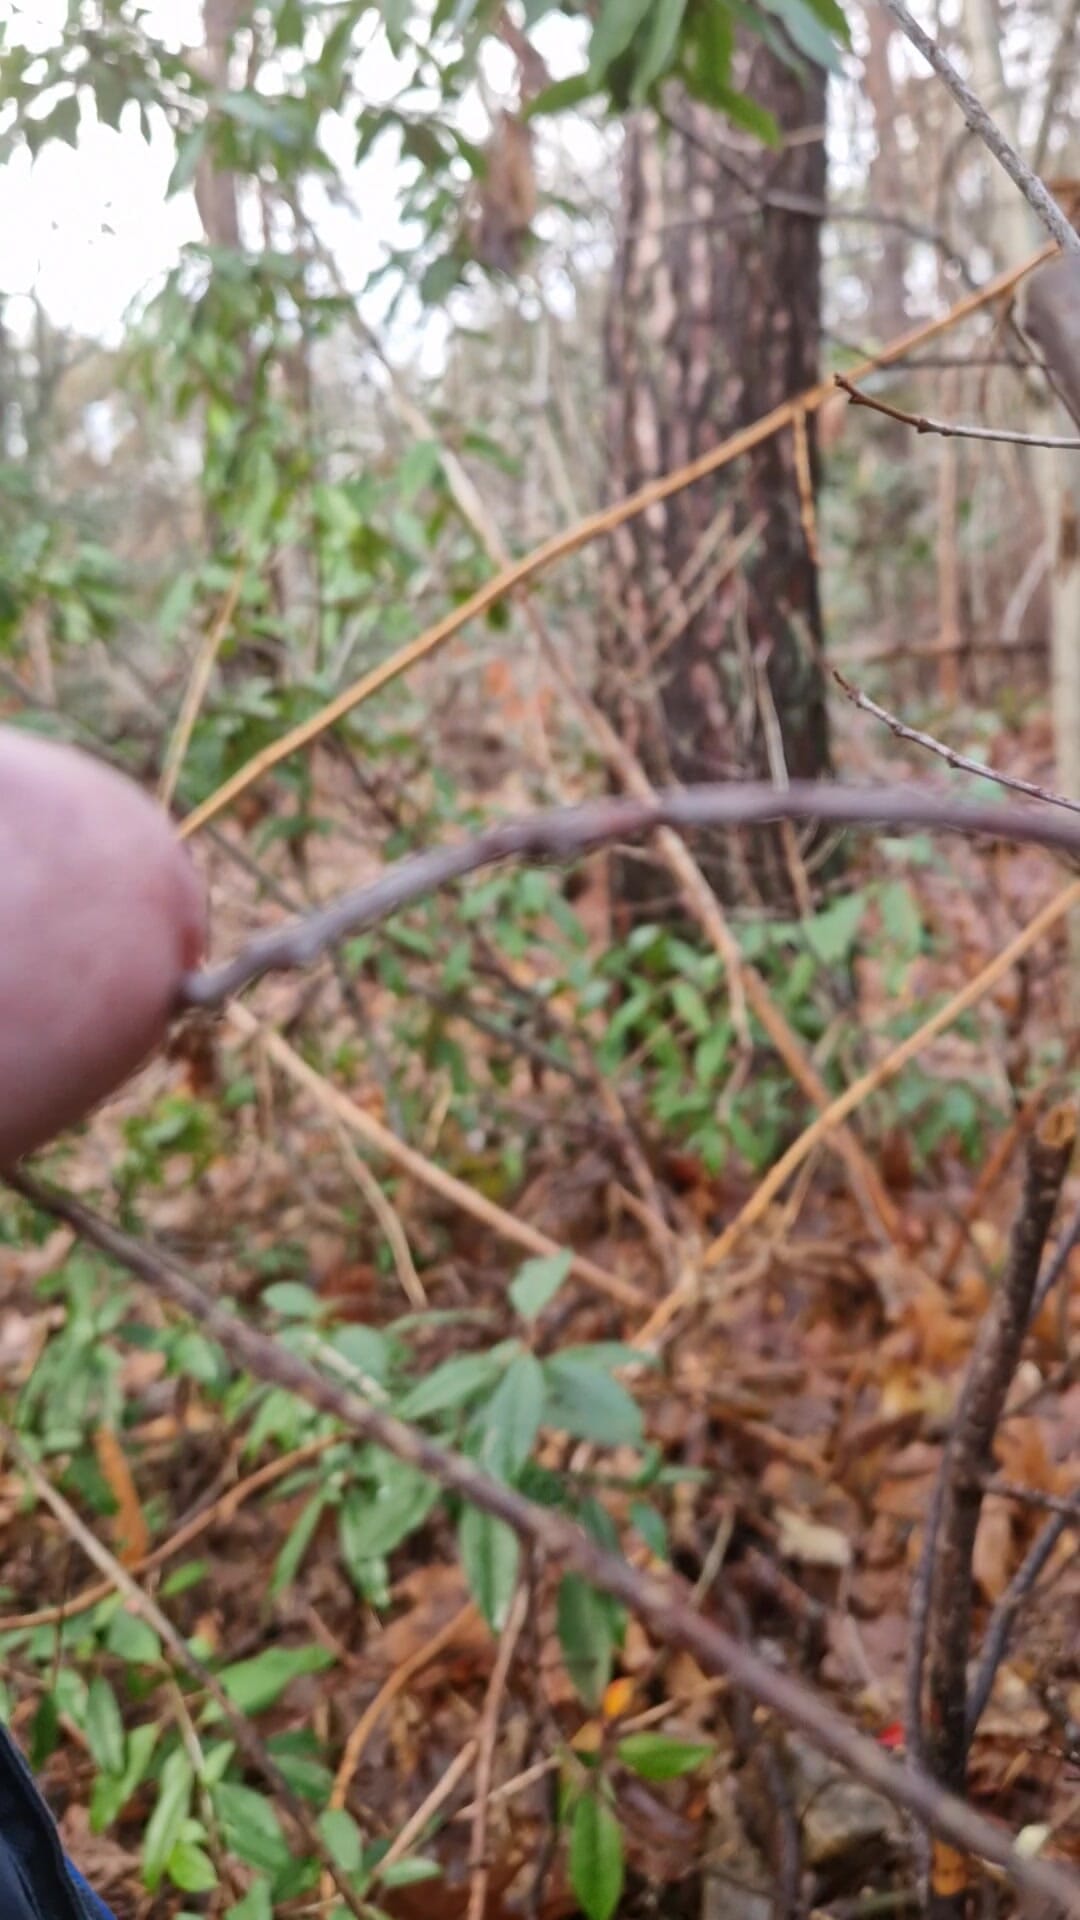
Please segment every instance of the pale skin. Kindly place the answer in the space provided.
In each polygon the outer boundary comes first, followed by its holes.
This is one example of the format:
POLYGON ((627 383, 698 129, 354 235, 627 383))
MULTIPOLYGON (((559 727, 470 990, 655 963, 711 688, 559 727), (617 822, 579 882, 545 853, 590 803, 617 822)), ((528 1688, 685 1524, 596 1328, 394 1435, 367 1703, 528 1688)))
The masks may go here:
POLYGON ((195 869, 166 816, 139 787, 86 754, 0 726, 0 1170, 82 1120, 166 1040, 182 977, 203 957, 207 911, 195 869))

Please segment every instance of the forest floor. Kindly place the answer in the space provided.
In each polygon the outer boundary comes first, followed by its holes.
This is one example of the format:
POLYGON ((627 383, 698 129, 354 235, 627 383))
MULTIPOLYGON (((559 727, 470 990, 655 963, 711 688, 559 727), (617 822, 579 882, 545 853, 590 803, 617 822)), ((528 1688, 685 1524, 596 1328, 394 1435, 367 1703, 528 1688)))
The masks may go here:
MULTIPOLYGON (((250 1413, 168 1373, 162 1349, 127 1344, 113 1332, 124 1412, 121 1461, 99 1444, 98 1461, 118 1510, 98 1526, 129 1563, 196 1520, 197 1540, 166 1565, 199 1564, 190 1586, 146 1576, 162 1607, 220 1663, 250 1660, 269 1647, 317 1646, 325 1658, 256 1715, 264 1741, 304 1735, 323 1768, 342 1769, 338 1792, 367 1836, 394 1837, 431 1797, 422 1850, 443 1875, 378 1894, 378 1906, 407 1920, 456 1920, 467 1913, 474 1872, 476 1766, 458 1764, 498 1715, 487 1828, 488 1914, 551 1920, 576 1910, 553 1827, 560 1752, 606 1752, 629 1723, 715 1747, 713 1765, 665 1783, 614 1773, 630 1874, 620 1913, 768 1915, 773 1871, 792 1847, 819 1909, 837 1917, 884 1911, 867 1897, 912 1898, 908 1840, 893 1810, 825 1765, 799 1737, 762 1724, 752 1738, 723 1687, 630 1621, 599 1699, 590 1707, 568 1671, 557 1624, 557 1569, 533 1567, 532 1603, 501 1693, 491 1690, 499 1645, 473 1605, 442 1507, 392 1555, 389 1606, 358 1598, 328 1506, 289 1584, 274 1591, 277 1560, 312 1498, 310 1471, 264 1488, 249 1482, 282 1446, 246 1447, 250 1413)), ((874 1235, 831 1153, 813 1157, 674 1331, 659 1365, 636 1383, 648 1438, 670 1475, 664 1517, 673 1558, 706 1608, 820 1688, 887 1747, 902 1745, 911 1584, 948 1419, 1019 1206, 1024 1128, 997 1166, 1012 1097, 1049 1083, 1068 1014, 1064 935, 1060 929, 990 995, 979 1015, 935 1041, 921 1065, 941 1085, 979 1082, 1001 1095, 975 1155, 947 1130, 928 1154, 915 1148, 902 1102, 880 1093, 853 1122, 897 1209, 898 1232, 874 1235)), ((252 1055, 257 1095, 207 1165, 163 1153, 157 1187, 139 1192, 139 1221, 221 1289, 253 1305, 276 1252, 300 1249, 273 1272, 305 1281, 336 1320, 386 1328, 408 1310, 396 1277, 376 1260, 339 1128, 252 1055)), ((1068 1529, 1020 1616, 972 1754, 971 1798, 1013 1826, 1048 1825, 1060 1853, 1080 1864, 1080 1545, 1068 1529)), ((1048 1303, 1030 1338, 996 1447, 1004 1495, 987 1500, 977 1545, 978 1628, 1004 1592, 1055 1501, 1080 1493, 1080 1289, 1048 1303)), ((539 1114, 510 1211, 659 1299, 671 1280, 603 1151, 581 1148, 579 1095, 555 1074, 514 1062, 508 1090, 539 1114)), ((937 937, 900 986, 912 1016, 974 975, 1062 884, 1047 856, 952 844, 919 874, 920 903, 937 937)), ((399 1176, 393 1206, 413 1248, 432 1316, 417 1337, 423 1366, 489 1346, 512 1331, 506 1284, 521 1259, 482 1224, 399 1176)), ((58 1622, 27 1629, 24 1616, 51 1607, 70 1617, 96 1575, 12 1469, 0 1483, 6 1589, 0 1622, 15 1729, 28 1738, 51 1664, 83 1657, 58 1622)), ((138 1792, 104 1834, 90 1830, 94 1759, 77 1715, 63 1714, 45 1777, 71 1851, 123 1920, 225 1912, 228 1898, 141 1886, 138 1851, 154 1799, 138 1792)), ((719 1175, 645 1128, 680 1269, 692 1264, 755 1187, 734 1161, 719 1175)), ((151 1091, 212 1089, 237 1038, 224 1028, 211 1049, 162 1064, 98 1120, 61 1168, 68 1186, 101 1199, 129 1142, 123 1128, 151 1091)), ((71 1250, 65 1229, 36 1248, 2 1250, 0 1355, 9 1384, 25 1380, 63 1310, 35 1289, 71 1250)), ((264 983, 250 1003, 298 1048, 348 1039, 349 1021, 328 971, 264 983)), ((569 1282, 548 1337, 560 1343, 632 1339, 641 1316, 569 1282)), ((214 854, 215 946, 226 953, 274 910, 214 854)), ((856 966, 856 1020, 872 1059, 876 1029, 898 1012, 894 986, 870 962, 856 966)), ((604 1504, 620 1527, 629 1519, 638 1457, 616 1447, 603 1456, 604 1504)), ((314 891, 358 880, 356 840, 330 837, 315 846, 314 891)), ((376 1059, 344 1054, 339 1081, 380 1119, 390 1118, 376 1059)), ((996 744, 1005 765, 1038 779, 1048 754, 1046 728, 1032 725, 996 744)), ((105 1660, 127 1717, 175 1711, 163 1678, 140 1699, 118 1660, 105 1660)), ((433 1110, 422 1152, 468 1179, 465 1147, 433 1110)), ((538 1465, 560 1472, 576 1460, 563 1435, 543 1438, 538 1465)), ((374 1038, 395 1013, 368 981, 363 1006, 374 1038)), ((857 771, 883 771, 884 749, 862 745, 857 771)), ((483 805, 515 805, 512 784, 483 805)), ((1061 1221, 1079 1196, 1067 1185, 1061 1221)))

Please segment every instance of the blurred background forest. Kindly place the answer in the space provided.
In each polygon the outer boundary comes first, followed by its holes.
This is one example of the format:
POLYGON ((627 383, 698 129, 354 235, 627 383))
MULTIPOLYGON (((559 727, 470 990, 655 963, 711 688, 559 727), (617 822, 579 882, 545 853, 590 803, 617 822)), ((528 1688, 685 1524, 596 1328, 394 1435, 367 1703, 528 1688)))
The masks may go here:
MULTIPOLYGON (((210 887, 214 955, 375 875, 386 862, 534 807, 709 779, 911 779, 987 799, 997 786, 934 755, 935 742, 1010 778, 1080 796, 1080 541, 1068 385, 1046 379, 1018 283, 1046 234, 876 0, 605 0, 595 3, 40 0, 8 9, 0 71, 0 716, 109 758, 169 804, 210 887), (912 418, 1011 430, 1013 442, 918 431, 912 418), (903 416, 852 404, 835 373, 903 416)), ((921 1751, 911 1714, 911 1594, 928 1589, 923 1525, 972 1345, 1002 1273, 1047 1106, 1074 1087, 1077 930, 1052 857, 920 834, 843 835, 783 827, 605 850, 573 865, 502 868, 408 910, 307 972, 270 978, 216 1020, 184 1023, 169 1054, 46 1161, 51 1179, 178 1261, 283 1343, 648 1568, 671 1564, 739 1640, 800 1673, 886 1749, 921 1751)), ((894 1808, 606 1597, 295 1393, 253 1378, 115 1257, 6 1190, 1 1205, 0 1705, 43 1774, 69 1848, 124 1920, 285 1915, 865 1915, 920 1910, 919 1850, 894 1808)), ((1080 1310, 1045 1286, 1005 1390, 973 1553, 967 1627, 979 1645, 964 1754, 925 1754, 938 1779, 1080 1867, 1080 1310)), ((1077 0, 957 0, 925 21, 1068 213, 1076 192, 1077 0)), ((1004 1885, 934 1856, 936 1914, 1014 1911, 1004 1885)), ((947 1597, 929 1594, 932 1666, 947 1597)))

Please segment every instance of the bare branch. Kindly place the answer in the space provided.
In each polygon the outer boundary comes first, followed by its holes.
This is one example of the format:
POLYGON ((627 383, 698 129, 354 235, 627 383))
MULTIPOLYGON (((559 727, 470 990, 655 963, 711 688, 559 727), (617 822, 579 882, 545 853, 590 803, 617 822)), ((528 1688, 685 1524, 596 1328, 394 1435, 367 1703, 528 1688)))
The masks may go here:
POLYGON ((967 1672, 971 1633, 974 1546, 995 1439, 1028 1328, 1042 1254, 1075 1143, 1077 1117, 1067 1105, 1052 1107, 1029 1143, 1023 1199, 1014 1229, 1008 1264, 982 1322, 962 1390, 942 1468, 944 1487, 932 1608, 929 1677, 933 1730, 930 1748, 932 1771, 951 1791, 964 1791, 969 1740, 967 1672))
POLYGON ((1080 1920, 1080 1879, 1063 1867, 1019 1853, 1001 1827, 943 1790, 921 1770, 898 1759, 853 1728, 812 1690, 696 1611, 684 1583, 647 1574, 599 1546, 560 1510, 535 1505, 515 1489, 482 1473, 474 1464, 320 1374, 309 1362, 255 1329, 207 1295, 172 1255, 132 1239, 73 1199, 23 1175, 7 1175, 8 1184, 32 1205, 59 1219, 197 1322, 219 1343, 234 1365, 295 1395, 342 1422, 349 1431, 393 1454, 510 1527, 521 1539, 623 1603, 660 1641, 688 1650, 706 1672, 726 1674, 732 1684, 790 1724, 863 1781, 961 1849, 1002 1867, 1021 1886, 1053 1903, 1056 1910, 1080 1920))
POLYGON ((1052 812, 958 803, 946 794, 904 787, 858 788, 811 782, 793 782, 784 790, 762 783, 706 785, 658 793, 648 800, 617 798, 546 811, 505 822, 455 846, 431 849, 401 859, 369 885, 346 893, 329 906, 256 938, 229 963, 188 976, 182 984, 178 1008, 215 1008, 268 973, 308 967, 330 950, 454 881, 491 866, 522 859, 566 861, 618 840, 639 839, 656 829, 734 828, 780 821, 810 821, 901 830, 914 827, 978 835, 1036 845, 1073 855, 1080 854, 1080 827, 1052 812))
POLYGON ((1070 1530, 1080 1531, 1080 1495, 1076 1495, 1047 1521, 993 1609, 983 1640, 978 1666, 970 1686, 967 1713, 967 1736, 972 1739, 990 1698, 995 1678, 1007 1651, 1016 1616, 1033 1589, 1062 1537, 1070 1530))
POLYGON ((967 423, 951 423, 908 412, 862 391, 843 375, 835 374, 835 384, 849 396, 853 405, 877 412, 894 421, 909 427, 918 434, 930 434, 942 437, 995 442, 1070 451, 1080 451, 1080 437, 1032 434, 1021 431, 988 427, 967 423))
POLYGON ((1043 803, 1080 814, 1080 801, 1055 791, 1004 773, 959 752, 930 734, 911 727, 866 695, 834 667, 831 673, 840 689, 856 708, 883 722, 895 736, 934 754, 955 769, 989 781, 1043 803))
POLYGON ((1013 181, 1041 223, 1066 253, 1080 254, 1080 238, 1058 202, 1013 146, 941 48, 929 36, 910 12, 903 0, 881 0, 909 40, 932 66, 960 108, 968 127, 983 143, 1013 181))
POLYGON ((1053 1288, 1064 1272, 1072 1252, 1080 1241, 1080 1207, 1077 1207, 1059 1240, 1053 1255, 1040 1276, 1032 1304, 1032 1320, 1038 1315, 1053 1288))

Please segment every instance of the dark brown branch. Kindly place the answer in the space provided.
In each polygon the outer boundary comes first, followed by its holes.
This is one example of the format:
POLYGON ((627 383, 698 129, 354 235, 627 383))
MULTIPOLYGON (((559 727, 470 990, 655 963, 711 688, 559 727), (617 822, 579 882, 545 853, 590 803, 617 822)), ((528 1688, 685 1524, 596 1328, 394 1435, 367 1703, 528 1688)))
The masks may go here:
POLYGON ((908 1608, 909 1630, 905 1677, 905 1742, 908 1753, 920 1765, 925 1764, 926 1746, 923 1713, 923 1695, 938 1541, 945 1495, 944 1462, 932 1488, 925 1518, 920 1554, 913 1576, 908 1608))
POLYGON ((781 1717, 863 1781, 961 1849, 1003 1867, 1017 1883, 1080 1920, 1080 1879, 1062 1867, 1018 1853, 1004 1829, 942 1789, 922 1771, 896 1758, 856 1730, 806 1686, 697 1612, 683 1583, 646 1574, 601 1547, 561 1512, 534 1504, 512 1488, 483 1474, 470 1462, 321 1375, 316 1368, 211 1299, 171 1255, 135 1241, 68 1196, 23 1175, 7 1175, 8 1184, 32 1205, 59 1219, 201 1325, 238 1367, 295 1395, 342 1422, 347 1429, 429 1475, 435 1482, 507 1524, 522 1540, 617 1599, 646 1624, 658 1640, 690 1652, 706 1672, 723 1674, 758 1703, 781 1717))
POLYGON ((978 1666, 970 1687, 967 1714, 967 1735, 970 1742, 989 1701, 995 1678, 1005 1656, 1017 1614, 1029 1596, 1062 1537, 1071 1529, 1080 1531, 1080 1495, 1047 1521, 993 1609, 983 1640, 978 1666))
POLYGON ((1053 1254, 1039 1278, 1032 1305, 1032 1319, 1038 1315, 1050 1293, 1064 1272, 1071 1254, 1080 1240, 1080 1206, 1078 1206, 1060 1238, 1053 1254))
POLYGON ((649 800, 616 798, 530 815, 503 823, 457 845, 427 850, 400 860, 370 885, 348 892, 331 905, 254 940, 229 963, 187 977, 181 988, 180 1008, 216 1008, 267 973, 307 967, 345 939, 361 933, 448 884, 490 866, 525 859, 566 861, 613 842, 642 838, 656 829, 731 829, 782 821, 806 821, 897 830, 914 827, 984 836, 1032 844, 1074 855, 1080 852, 1080 825, 1047 808, 1025 809, 959 803, 944 793, 906 787, 850 788, 827 783, 795 782, 785 789, 755 783, 700 786, 660 793, 649 800))
POLYGON ((953 1792, 964 1791, 968 1749, 967 1664, 970 1650, 975 1538, 993 1456, 993 1445, 1028 1327, 1042 1253, 1074 1147, 1077 1118, 1071 1108, 1058 1105, 1046 1116, 1029 1143, 1023 1197, 1012 1238, 1008 1263, 980 1329, 964 1383, 942 1469, 944 1493, 937 1549, 930 1638, 929 1682, 931 1711, 930 1766, 936 1777, 953 1792))

